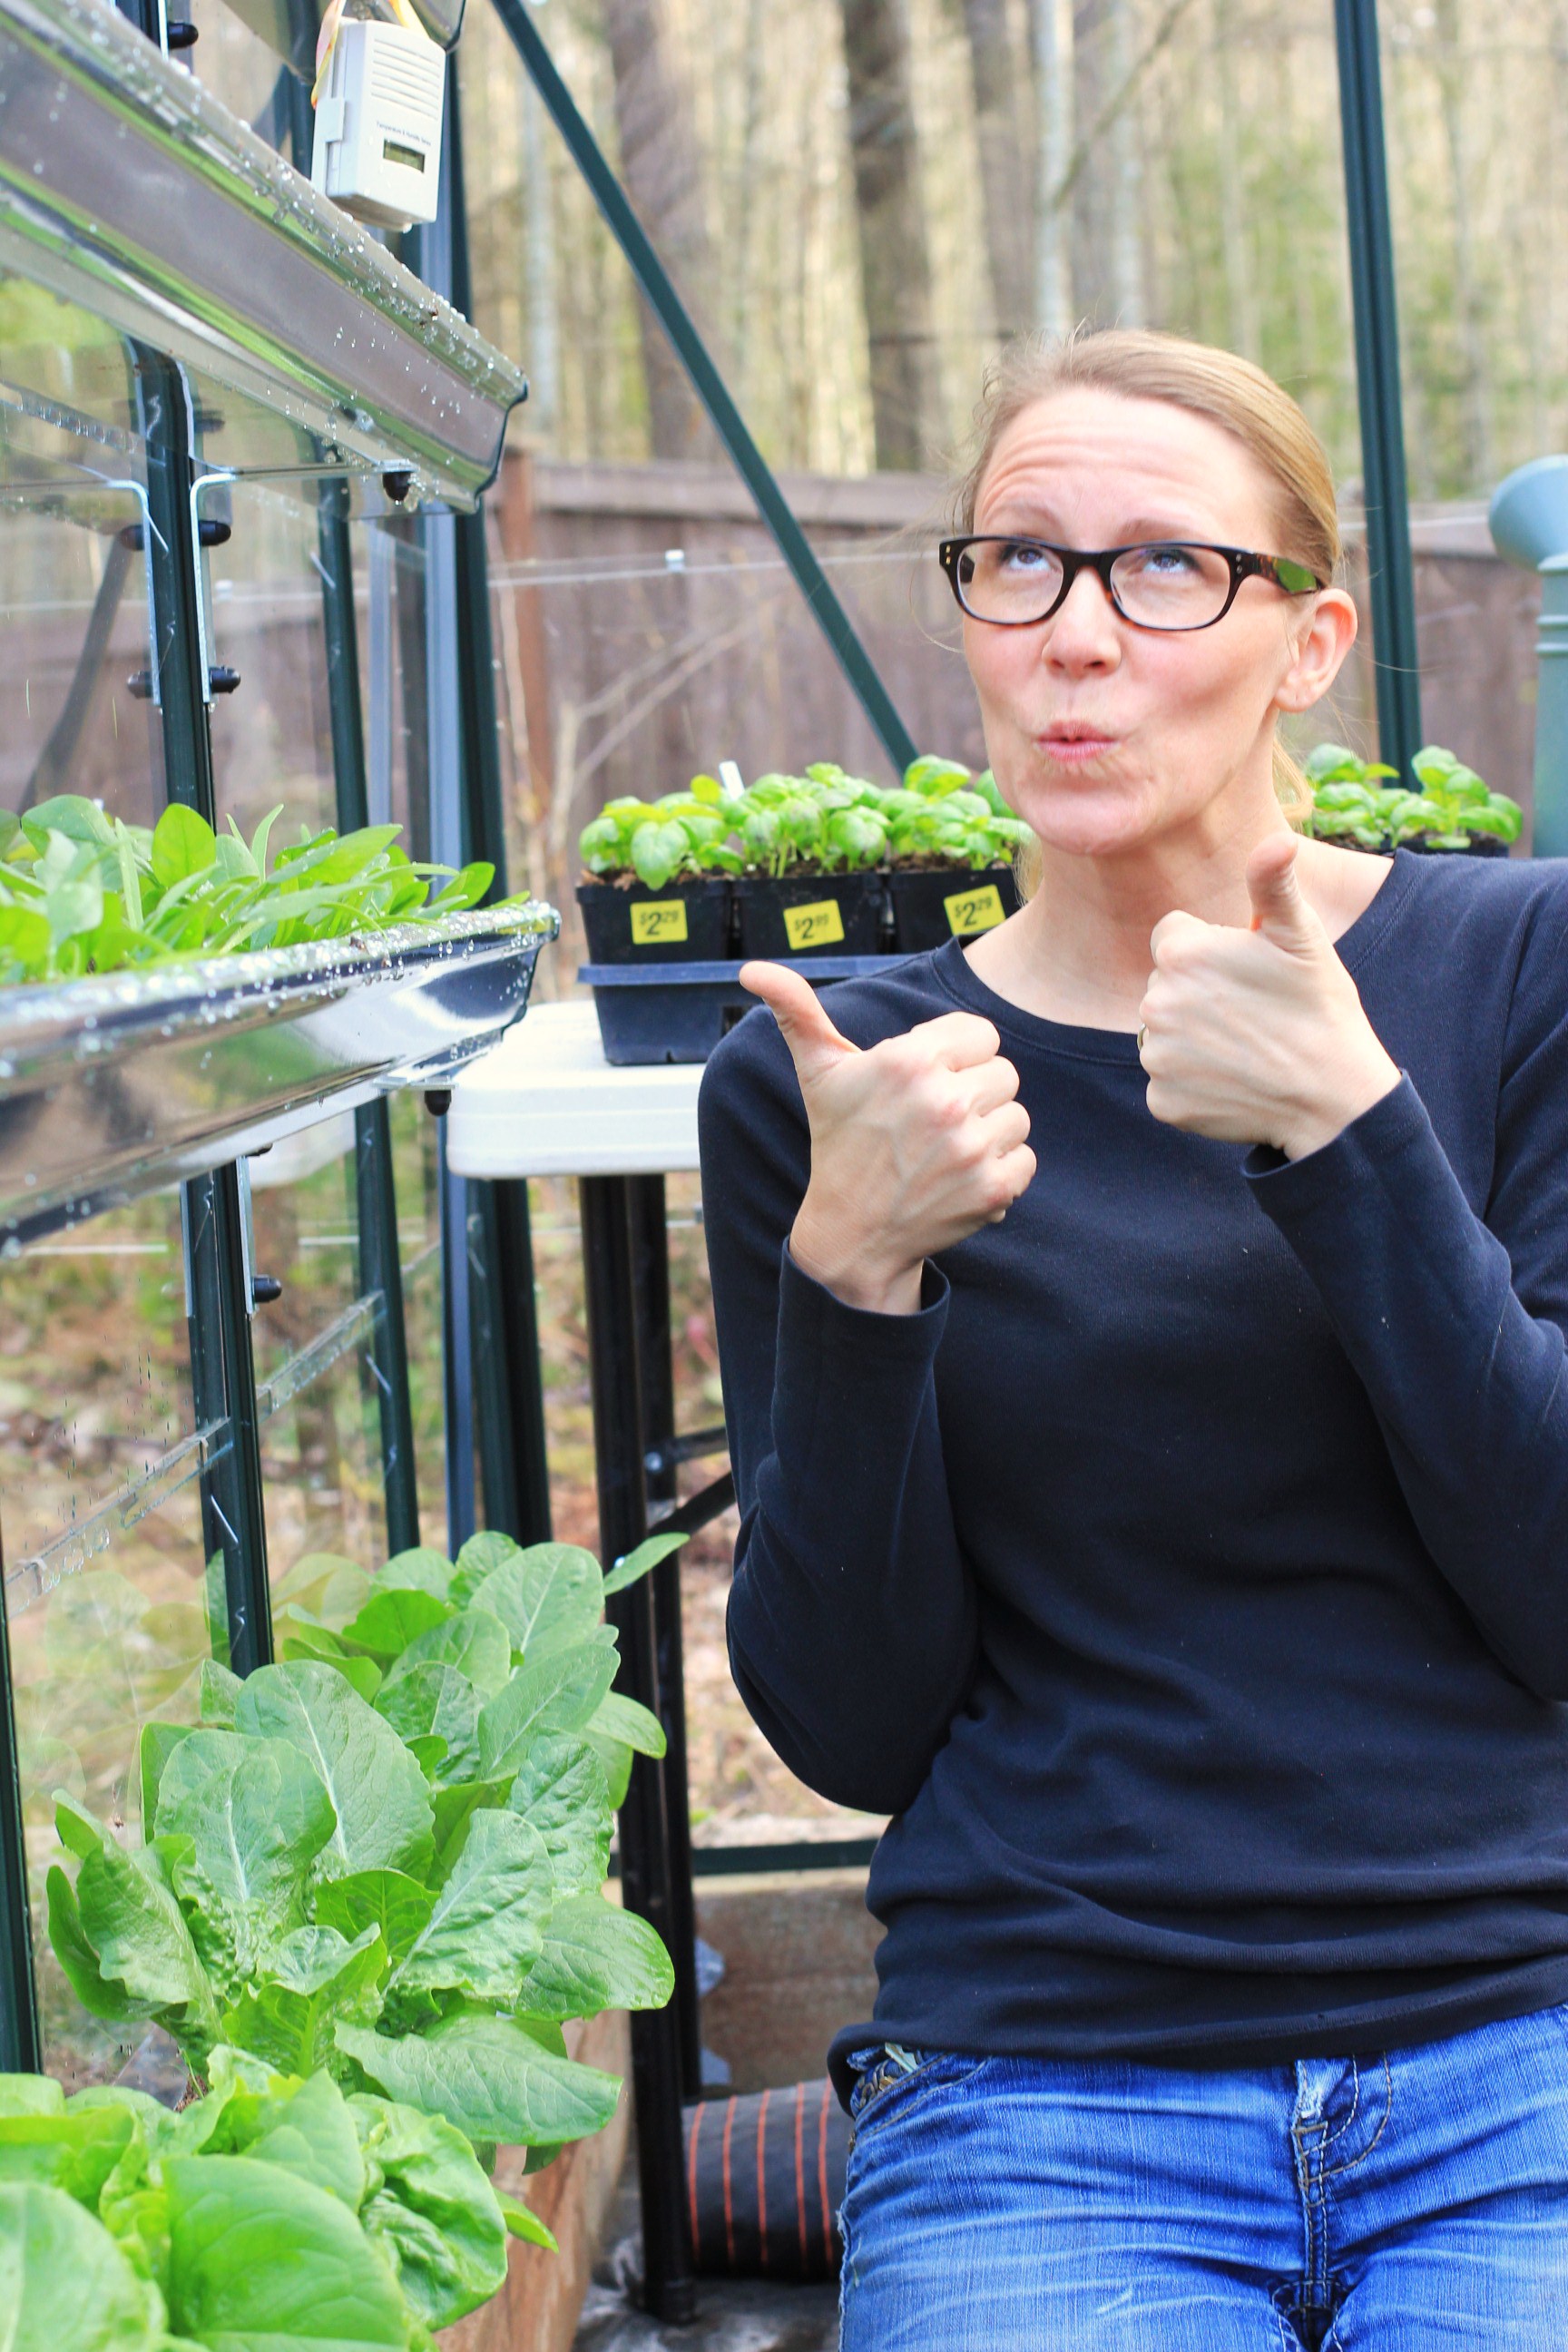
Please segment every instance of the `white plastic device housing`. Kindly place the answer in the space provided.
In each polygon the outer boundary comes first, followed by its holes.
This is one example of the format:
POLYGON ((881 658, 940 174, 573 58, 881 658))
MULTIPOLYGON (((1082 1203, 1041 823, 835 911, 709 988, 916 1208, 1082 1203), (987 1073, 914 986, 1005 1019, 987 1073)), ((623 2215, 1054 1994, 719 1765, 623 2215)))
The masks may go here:
POLYGON ((316 107, 311 181, 318 190, 361 221, 396 229, 434 220, 437 207, 446 53, 422 32, 393 22, 346 18, 341 23, 330 61, 327 82, 316 107))

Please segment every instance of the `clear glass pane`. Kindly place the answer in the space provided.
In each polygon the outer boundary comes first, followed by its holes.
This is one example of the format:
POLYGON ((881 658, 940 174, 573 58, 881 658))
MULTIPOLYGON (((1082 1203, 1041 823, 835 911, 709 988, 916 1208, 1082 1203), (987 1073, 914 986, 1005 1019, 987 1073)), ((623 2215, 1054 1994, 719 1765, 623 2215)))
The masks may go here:
POLYGON ((353 1117, 347 1113, 290 1138, 251 1163, 254 1271, 281 1281, 281 1296, 258 1307, 252 1322, 270 1576, 276 1589, 303 1556, 335 1553, 372 1570, 386 1557, 378 1402, 376 1307, 362 1291, 358 1250, 353 1117))
POLYGON ((60 1852, 54 1830, 53 1793, 62 1788, 133 1846, 142 1837, 136 1753, 147 1720, 193 1721, 199 1662, 225 1645, 221 1564, 205 1565, 200 1475, 223 1455, 226 1426, 197 1432, 193 1423, 178 1196, 165 1192, 26 1250, 6 1264, 0 1299, 0 1517, 37 1974, 48 2070, 70 2084, 116 2074, 145 2030, 114 2031, 83 2013, 55 1961, 47 1933, 43 1882, 60 1852))

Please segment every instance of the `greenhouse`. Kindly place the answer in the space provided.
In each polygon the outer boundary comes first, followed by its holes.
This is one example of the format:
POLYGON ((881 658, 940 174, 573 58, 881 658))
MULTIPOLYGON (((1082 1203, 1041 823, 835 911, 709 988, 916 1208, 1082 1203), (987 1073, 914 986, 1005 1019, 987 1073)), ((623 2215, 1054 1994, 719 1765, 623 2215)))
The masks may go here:
POLYGON ((18 2352, 1096 2351, 1560 2345, 1568 2323, 1568 1611, 1558 1595, 1568 1467, 1568 1213, 1553 1121, 1568 1118, 1568 315, 1557 292, 1568 47, 1554 4, 1172 0, 0 0, 0 2345, 18 2352))

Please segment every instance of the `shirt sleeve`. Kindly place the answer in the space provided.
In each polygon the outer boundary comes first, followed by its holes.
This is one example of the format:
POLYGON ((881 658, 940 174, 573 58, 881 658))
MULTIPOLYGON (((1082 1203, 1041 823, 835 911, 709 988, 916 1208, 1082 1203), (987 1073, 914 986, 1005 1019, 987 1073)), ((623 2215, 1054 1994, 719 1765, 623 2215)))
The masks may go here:
POLYGON ((728 1432, 742 1520, 728 1621, 731 1671, 749 1710, 782 1759, 807 1784, 832 1801, 876 1811, 901 1811, 921 1789, 973 1672, 977 1611, 953 1530, 936 1407, 933 1367, 948 1307, 946 1279, 928 1265, 920 1311, 908 1317, 868 1313, 847 1306, 794 1264, 786 1242, 809 1175, 809 1138, 793 1068, 771 1013, 752 1013, 708 1064, 699 1104, 703 1202, 728 1432))
POLYGON ((1563 1378, 1568 1307, 1568 1024, 1562 1002, 1563 940, 1538 938, 1521 965, 1502 1054, 1492 1188, 1482 1216, 1470 1204, 1409 1076, 1327 1146, 1292 1164, 1258 1151, 1245 1164, 1256 1197, 1310 1274, 1377 1415, 1404 1494, 1426 1546, 1497 1655, 1526 1686, 1543 1697, 1568 1698, 1568 1381, 1563 1378))

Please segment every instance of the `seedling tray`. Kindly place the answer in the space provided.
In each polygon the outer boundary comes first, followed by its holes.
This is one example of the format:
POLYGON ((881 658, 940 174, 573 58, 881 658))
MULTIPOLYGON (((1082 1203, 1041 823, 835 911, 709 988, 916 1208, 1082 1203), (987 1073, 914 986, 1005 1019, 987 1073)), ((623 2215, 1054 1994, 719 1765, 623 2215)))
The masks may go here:
POLYGON ((54 983, 0 989, 0 1252, 133 1197, 265 1148, 298 1128, 406 1085, 439 1087, 525 1012, 539 950, 560 928, 553 909, 531 902, 373 934, 54 983))
MULTIPOLYGON (((593 988, 605 1058, 613 1066, 704 1063, 729 1027, 761 1001, 740 984, 741 961, 660 964, 657 966, 584 964, 577 977, 593 988)), ((896 955, 814 956, 769 959, 802 974, 814 985, 879 973, 907 960, 896 955)))

